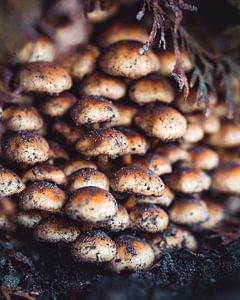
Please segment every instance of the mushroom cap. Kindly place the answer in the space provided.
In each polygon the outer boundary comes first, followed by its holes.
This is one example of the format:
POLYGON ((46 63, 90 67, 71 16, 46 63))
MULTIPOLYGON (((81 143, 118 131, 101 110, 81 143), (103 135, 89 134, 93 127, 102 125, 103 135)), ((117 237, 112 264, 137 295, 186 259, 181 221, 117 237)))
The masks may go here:
POLYGON ((0 167, 0 197, 3 197, 13 195, 19 193, 23 191, 25 187, 25 185, 22 181, 19 176, 12 171, 8 169, 0 167))
POLYGON ((48 61, 50 62, 54 60, 56 50, 52 42, 43 37, 38 37, 37 39, 33 41, 29 40, 26 42, 17 54, 17 62, 24 63, 29 62, 44 61, 48 61))
POLYGON ((55 243, 59 242, 63 242, 70 243, 76 240, 76 239, 80 233, 80 229, 68 220, 64 218, 56 217, 51 217, 49 218, 41 221, 37 226, 34 231, 34 236, 38 241, 55 243))
POLYGON ((117 76, 122 76, 134 79, 144 76, 150 73, 157 72, 159 69, 159 64, 158 59, 155 53, 150 49, 148 51, 145 55, 140 55, 139 50, 142 46, 141 42, 133 41, 119 41, 106 50, 100 58, 99 62, 101 67, 104 72, 110 75, 117 76))
POLYGON ((14 105, 4 109, 2 119, 6 128, 6 129, 14 131, 35 130, 39 130, 43 125, 43 121, 37 110, 34 107, 30 106, 20 106, 14 105))
POLYGON ((69 192, 73 192, 81 188, 86 187, 93 186, 98 187, 102 189, 109 190, 109 181, 106 175, 103 173, 95 169, 91 168, 83 168, 79 170, 70 175, 68 179, 68 184, 67 189, 69 192))
POLYGON ((164 189, 164 184, 161 179, 161 178, 156 175, 150 170, 144 167, 139 166, 135 165, 130 166, 121 168, 121 169, 114 173, 110 180, 111 187, 115 192, 126 193, 131 193, 143 195, 148 196, 158 196, 162 194, 164 189))
POLYGON ((117 109, 113 103, 111 102, 102 97, 96 96, 83 96, 80 101, 77 101, 77 102, 73 107, 71 111, 71 117, 77 126, 78 125, 85 125, 104 122, 119 119, 119 114, 117 109))
POLYGON ((64 93, 58 96, 50 97, 49 97, 44 100, 45 101, 41 103, 39 108, 42 113, 51 117, 59 117, 65 115, 73 105, 76 101, 76 99, 72 94, 68 93, 64 93))
POLYGON ((165 174, 170 173, 172 172, 172 168, 171 164, 169 160, 163 156, 156 154, 152 153, 148 153, 141 157, 137 157, 133 159, 133 164, 143 166, 149 169, 154 173, 159 176, 165 174))
POLYGON ((175 140, 183 136, 187 128, 187 124, 186 120, 183 115, 173 108, 168 106, 160 105, 156 105, 150 109, 145 109, 141 111, 136 115, 135 120, 135 124, 144 131, 147 135, 159 138, 160 140, 165 141, 175 140))
POLYGON ((93 162, 89 160, 77 159, 70 161, 65 164, 63 168, 63 170, 66 176, 70 176, 73 173, 81 169, 89 168, 96 169, 97 169, 97 165, 93 162))
POLYGON ((155 153, 161 155, 167 159, 173 164, 179 161, 183 161, 187 159, 188 158, 188 154, 186 150, 180 145, 175 143, 167 143, 165 144, 161 144, 155 149, 155 153))
POLYGON ((152 76, 150 76, 145 78, 141 78, 135 81, 130 87, 128 92, 129 96, 130 99, 134 102, 140 105, 142 105, 154 102, 171 103, 174 99, 175 95, 173 87, 171 85, 168 80, 160 77, 152 76))
POLYGON ((10 161, 14 161, 20 163, 33 164, 43 162, 47 160, 48 158, 49 146, 47 142, 43 137, 36 133, 28 131, 23 131, 15 134, 8 139, 3 149, 4 156, 10 161))
POLYGON ((79 261, 84 262, 100 263, 107 262, 111 261, 114 257, 116 253, 116 246, 112 239, 104 232, 95 230, 93 231, 81 234, 73 244, 72 247, 71 252, 74 258, 79 261))
POLYGON ((101 222, 97 225, 101 228, 105 228, 108 231, 113 232, 117 232, 122 231, 126 229, 130 226, 130 220, 129 215, 125 207, 121 205, 118 205, 118 209, 116 215, 111 219, 105 222, 101 222))
POLYGON ((27 170, 24 174, 22 178, 23 182, 25 183, 29 181, 48 181, 61 185, 66 183, 66 177, 63 171, 57 167, 52 165, 46 164, 42 164, 33 167, 27 170))
POLYGON ((100 35, 98 41, 101 47, 106 48, 112 45, 117 42, 125 40, 133 40, 138 41, 142 43, 145 43, 148 39, 148 34, 145 28, 139 24, 135 23, 129 23, 124 20, 122 21, 116 21, 111 23, 100 35))
POLYGON ((87 19, 91 22, 96 23, 100 23, 105 21, 111 17, 116 13, 118 9, 118 5, 116 1, 111 0, 107 1, 97 0, 94 5, 87 13, 87 19))
POLYGON ((211 183, 211 179, 209 175, 199 169, 187 167, 183 168, 179 168, 175 170, 172 174, 167 175, 167 181, 171 189, 176 190, 176 191, 188 194, 201 192, 208 189, 211 183))
POLYGON ((23 191, 19 200, 19 204, 22 209, 26 211, 33 210, 39 210, 49 212, 59 212, 64 204, 66 200, 66 196, 65 192, 56 185, 45 181, 41 181, 39 182, 35 182, 30 185, 23 191))
POLYGON ((224 198, 224 208, 227 214, 234 215, 240 212, 240 195, 236 195, 238 194, 234 195, 226 195, 224 198))
POLYGON ((154 251, 155 256, 158 258, 167 250, 167 251, 177 249, 185 248, 190 250, 193 251, 197 248, 197 242, 195 238, 191 232, 185 229, 179 227, 172 224, 170 224, 168 228, 162 233, 155 234, 155 235, 150 238, 150 242, 154 251))
MULTIPOLYGON (((171 75, 173 70, 176 63, 176 57, 174 51, 169 50, 165 51, 167 50, 161 51, 163 50, 159 51, 158 50, 157 55, 159 60, 160 66, 160 73, 165 76, 169 76, 171 75)), ((182 49, 180 53, 180 56, 185 72, 190 72, 193 67, 192 63, 191 62, 187 51, 183 49, 182 49)))
POLYGON ((188 143, 196 143, 202 140, 204 136, 204 132, 202 127, 200 123, 188 123, 187 126, 187 128, 183 136, 183 140, 188 143))
POLYGON ((120 131, 127 137, 128 143, 128 150, 125 152, 128 154, 140 155, 144 155, 147 151, 149 147, 149 144, 146 138, 140 134, 136 131, 131 129, 125 128, 119 128, 120 131))
POLYGON ((109 265, 110 269, 118 273, 124 270, 132 271, 149 269, 152 265, 154 261, 154 253, 150 245, 145 241, 133 236, 129 235, 122 235, 116 239, 116 244, 117 248, 115 257, 109 265))
POLYGON ((208 219, 208 209, 206 204, 203 200, 192 198, 187 198, 183 199, 180 199, 175 202, 174 203, 170 209, 169 213, 169 217, 171 221, 176 223, 178 224, 191 225, 198 224, 204 222, 208 219))
POLYGON ((118 100, 122 98, 126 93, 126 83, 121 79, 98 73, 94 73, 82 81, 79 86, 79 91, 80 95, 93 95, 105 97, 112 100, 118 100))
POLYGON ((193 166, 200 169, 205 170, 211 170, 217 167, 219 163, 219 157, 216 151, 213 150, 205 146, 196 146, 188 150, 188 158, 186 161, 186 163, 193 167, 193 166))
POLYGON ((219 131, 221 124, 220 125, 220 120, 218 116, 212 113, 208 116, 206 116, 202 113, 193 114, 190 114, 185 116, 187 120, 191 123, 200 123, 203 129, 206 134, 213 134, 219 131))
POLYGON ((222 164, 217 168, 214 171, 212 175, 212 179, 211 190, 215 191, 215 192, 231 194, 231 193, 236 194, 240 194, 240 164, 238 163, 232 162, 229 162, 222 164))
POLYGON ((29 211, 29 212, 22 211, 18 211, 17 214, 16 218, 16 222, 17 224, 26 228, 34 228, 40 223, 42 219, 42 215, 41 214, 37 212, 33 212, 29 211))
POLYGON ((221 163, 230 162, 235 162, 240 163, 240 148, 238 147, 234 148, 228 148, 218 149, 218 153, 220 160, 221 163))
POLYGON ((5 197, 0 199, 0 230, 6 231, 11 233, 11 232, 15 231, 16 227, 13 221, 14 214, 16 213, 16 206, 15 202, 11 199, 7 197, 5 197))
POLYGON ((18 79, 19 83, 19 87, 22 91, 27 92, 31 92, 53 94, 57 94, 62 92, 71 88, 72 84, 72 80, 70 76, 67 71, 63 68, 50 63, 44 62, 36 62, 28 64, 27 66, 20 71, 18 79))
POLYGON ((118 206, 117 208, 117 203, 115 199, 112 194, 105 190, 94 186, 84 187, 78 190, 70 196, 69 200, 66 205, 65 210, 67 215, 71 218, 75 220, 80 220, 82 221, 94 223, 103 221, 107 221, 114 217, 117 212, 118 206))
POLYGON ((57 160, 58 159, 68 160, 69 158, 68 154, 62 146, 58 143, 54 141, 50 140, 48 140, 49 148, 49 159, 57 160))
POLYGON ((133 229, 148 232, 161 232, 165 230, 167 228, 169 221, 168 215, 164 210, 157 206, 153 204, 148 204, 144 203, 146 204, 139 204, 135 206, 129 211, 129 215, 131 223, 131 226, 133 229))
POLYGON ((87 156, 91 156, 106 155, 114 158, 116 156, 125 154, 128 148, 128 142, 127 138, 124 134, 119 131, 112 128, 108 128, 106 129, 97 129, 89 132, 82 136, 76 144, 76 150, 83 155, 87 156))
POLYGON ((223 220, 225 216, 224 210, 222 206, 219 204, 215 202, 209 201, 204 200, 208 210, 208 219, 204 222, 200 224, 200 228, 203 229, 209 230, 210 229, 216 228, 223 220))
POLYGON ((65 138, 67 142, 71 143, 75 143, 85 132, 85 130, 83 127, 77 126, 72 122, 67 121, 60 119, 58 121, 54 122, 52 129, 55 132, 59 134, 65 138))
POLYGON ((91 45, 79 45, 76 53, 69 55, 65 57, 61 57, 59 63, 72 77, 79 79, 81 79, 90 74, 94 71, 99 54, 99 50, 95 46, 91 45))

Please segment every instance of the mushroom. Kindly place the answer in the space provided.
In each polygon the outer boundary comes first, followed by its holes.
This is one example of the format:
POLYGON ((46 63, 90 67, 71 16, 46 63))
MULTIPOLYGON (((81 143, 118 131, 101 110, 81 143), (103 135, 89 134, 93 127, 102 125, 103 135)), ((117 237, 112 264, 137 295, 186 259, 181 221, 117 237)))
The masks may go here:
POLYGON ((34 231, 34 236, 38 241, 55 243, 62 242, 70 243, 76 240, 76 239, 80 233, 80 229, 68 220, 64 218, 60 217, 51 217, 49 218, 41 221, 37 226, 34 231))
POLYGON ((216 151, 213 150, 205 146, 196 146, 188 150, 188 157, 184 164, 204 170, 211 170, 217 167, 219 163, 219 157, 216 151))
POLYGON ((97 169, 97 165, 93 162, 89 160, 78 159, 74 159, 64 164, 63 170, 66 176, 70 176, 73 173, 81 169, 89 168, 96 169, 97 169))
POLYGON ((206 134, 213 134, 219 131, 221 124, 220 126, 220 121, 217 115, 216 115, 212 113, 211 114, 206 116, 202 113, 197 113, 199 114, 195 114, 185 115, 186 119, 191 123, 200 123, 203 129, 206 134))
POLYGON ((6 231, 11 233, 11 232, 15 231, 16 227, 14 223, 13 222, 13 218, 16 212, 16 207, 15 202, 11 199, 7 197, 4 197, 0 199, 0 230, 6 231))
POLYGON ((19 163, 34 164, 46 161, 48 158, 49 146, 45 138, 34 132, 27 131, 23 131, 15 134, 9 138, 3 148, 4 155, 7 160, 19 163))
POLYGON ((220 225, 220 224, 224 219, 225 215, 223 207, 219 204, 215 202, 206 200, 204 200, 208 210, 208 219, 204 222, 199 225, 199 226, 201 229, 210 230, 215 228, 220 225))
POLYGON ((103 173, 95 169, 91 168, 82 168, 69 176, 68 181, 67 189, 69 192, 73 192, 79 189, 84 187, 93 186, 98 187, 102 189, 109 190, 109 181, 106 175, 103 173))
POLYGON ((25 189, 25 185, 22 181, 19 176, 12 171, 8 169, 0 167, 0 197, 3 197, 12 195, 17 194, 21 192, 25 189))
POLYGON ((170 84, 168 80, 160 77, 154 76, 148 76, 150 77, 141 78, 132 83, 131 85, 128 92, 129 96, 130 99, 134 102, 140 105, 142 105, 155 102, 170 103, 173 101, 175 96, 173 87, 170 84))
POLYGON ((169 160, 172 164, 177 163, 177 162, 186 160, 188 158, 188 154, 186 150, 180 145, 176 143, 168 143, 164 144, 160 144, 155 150, 155 153, 160 155, 164 157, 169 160))
POLYGON ((234 147, 236 148, 226 148, 218 149, 217 154, 218 152, 219 158, 221 163, 230 162, 235 162, 240 163, 240 148, 238 147, 234 147))
POLYGON ((60 160, 58 159, 68 160, 69 158, 68 154, 62 146, 58 143, 54 141, 50 140, 48 140, 49 147, 49 151, 48 155, 49 160, 60 160))
POLYGON ((169 217, 171 221, 178 224, 187 225, 195 225, 204 222, 208 219, 208 209, 206 204, 203 200, 199 199, 191 198, 183 198, 185 199, 180 199, 175 202, 174 203, 170 209, 169 213, 169 217))
POLYGON ((104 232, 95 230, 90 232, 84 233, 79 236, 73 244, 71 250, 72 256, 77 260, 83 262, 100 263, 107 262, 111 261, 114 257, 116 253, 116 246, 112 239, 104 232))
POLYGON ((100 23, 105 21, 111 17, 116 13, 118 9, 118 5, 116 1, 112 0, 107 1, 101 0, 97 0, 88 8, 87 15, 87 19, 91 22, 96 23, 100 23))
POLYGON ((33 167, 27 170, 24 174, 22 178, 23 182, 25 183, 31 181, 31 182, 38 181, 49 181, 55 183, 59 185, 62 185, 66 183, 66 177, 63 171, 57 167, 52 165, 46 164, 42 164, 33 167))
POLYGON ((71 122, 60 119, 59 120, 54 122, 52 129, 52 130, 60 135, 65 138, 66 141, 71 144, 76 142, 85 132, 85 130, 83 127, 77 126, 70 120, 70 121, 71 122))
POLYGON ((18 77, 19 89, 25 92, 45 93, 50 94, 58 94, 62 92, 71 88, 72 84, 72 80, 70 76, 67 71, 63 68, 55 65, 51 63, 40 61, 42 62, 37 62, 31 63, 21 70, 18 77))
POLYGON ((187 126, 187 128, 183 136, 183 140, 188 143, 196 143, 202 140, 204 136, 204 132, 202 127, 200 123, 188 123, 187 126))
POLYGON ((114 271, 118 273, 124 270, 134 271, 139 270, 144 270, 149 269, 152 265, 154 261, 154 253, 150 245, 145 241, 133 236, 129 235, 120 235, 116 240, 116 253, 115 257, 109 264, 109 268, 114 271))
POLYGON ((37 110, 34 107, 30 106, 18 106, 14 105, 4 109, 2 119, 5 126, 7 130, 17 131, 21 131, 30 130, 30 131, 42 129, 41 128, 43 125, 43 121, 37 110))
POLYGON ((114 217, 117 212, 118 206, 117 208, 117 203, 115 199, 112 194, 105 190, 94 186, 90 186, 88 187, 84 187, 78 190, 70 196, 69 200, 66 205, 65 210, 66 214, 71 218, 75 220, 78 220, 93 223, 107 221, 114 217))
POLYGON ((79 94, 82 95, 91 95, 100 96, 113 100, 118 100, 122 98, 126 93, 126 85, 124 81, 118 78, 114 78, 110 76, 99 73, 94 73, 82 81, 79 86, 79 94))
POLYGON ((113 174, 110 180, 111 187, 113 191, 121 193, 131 193, 143 195, 148 196, 158 196, 162 194, 164 189, 164 185, 160 177, 156 175, 150 170, 146 168, 140 166, 134 165, 122 168, 113 174))
POLYGON ((173 108, 168 106, 160 105, 156 105, 149 109, 145 109, 141 111, 136 115, 135 120, 135 124, 147 134, 147 135, 158 138, 163 141, 169 141, 178 139, 183 136, 187 128, 187 123, 183 115, 173 108))
POLYGON ((55 213, 60 211, 66 200, 66 196, 65 192, 56 185, 52 183, 44 181, 35 182, 28 186, 22 193, 19 200, 19 204, 22 209, 26 211, 33 210, 38 210, 55 213))
POLYGON ((141 42, 133 41, 119 41, 106 50, 102 55, 99 60, 100 66, 104 72, 110 75, 117 76, 122 76, 134 79, 144 76, 150 73, 157 72, 159 69, 159 64, 158 59, 155 53, 151 49, 144 55, 139 54, 139 50, 142 46, 141 42))
POLYGON ((167 214, 164 210, 153 204, 148 204, 144 203, 146 204, 139 204, 130 209, 129 214, 132 229, 153 233, 154 232, 160 232, 164 231, 167 227, 169 222, 169 219, 167 214))
POLYGON ((237 195, 228 195, 224 196, 224 208, 225 212, 229 215, 234 215, 239 213, 240 211, 240 195, 236 194, 237 195))
POLYGON ((41 214, 37 212, 27 211, 28 212, 22 211, 18 211, 17 214, 16 218, 16 222, 17 224, 26 228, 30 228, 30 229, 34 228, 40 223, 42 219, 42 215, 41 214))
POLYGON ((173 173, 168 175, 167 176, 166 180, 170 187, 171 188, 176 191, 188 194, 194 193, 198 193, 208 189, 209 188, 211 183, 211 179, 210 176, 201 170, 196 168, 184 167, 176 169, 175 169, 173 173))

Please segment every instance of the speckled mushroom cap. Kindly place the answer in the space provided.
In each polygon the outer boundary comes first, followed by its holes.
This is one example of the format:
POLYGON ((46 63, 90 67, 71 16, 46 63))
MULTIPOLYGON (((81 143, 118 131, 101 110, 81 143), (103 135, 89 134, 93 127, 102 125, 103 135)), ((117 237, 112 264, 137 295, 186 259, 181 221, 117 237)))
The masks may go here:
POLYGON ((60 242, 64 242, 68 243, 73 242, 77 238, 80 233, 80 229, 68 220, 64 218, 56 217, 51 217, 49 218, 41 221, 37 226, 35 230, 34 231, 34 236, 38 241, 55 243, 60 242))
POLYGON ((35 181, 49 181, 57 184, 62 185, 66 183, 66 177, 63 171, 59 168, 55 166, 47 164, 42 164, 33 167, 27 170, 24 174, 22 178, 23 182, 25 183, 30 181, 34 182, 35 181))
POLYGON ((106 75, 99 73, 94 73, 82 81, 79 86, 79 94, 82 95, 93 95, 105 97, 112 100, 118 100, 122 98, 126 93, 126 88, 127 90, 126 84, 122 79, 116 78, 106 75))
POLYGON ((131 193, 143 195, 148 196, 158 196, 162 194, 164 189, 164 185, 160 177, 156 175, 150 170, 144 167, 139 166, 135 165, 130 166, 121 168, 121 169, 114 173, 110 180, 111 187, 115 192, 126 193, 131 193))
POLYGON ((72 219, 94 223, 98 222, 107 221, 114 217, 117 212, 118 207, 115 199, 112 194, 105 190, 97 187, 89 186, 91 187, 85 187, 78 190, 70 196, 69 200, 66 205, 65 210, 67 215, 72 219))
POLYGON ((170 103, 174 100, 175 95, 173 87, 170 84, 168 80, 160 77, 152 76, 148 76, 150 77, 141 78, 135 81, 130 87, 128 93, 131 100, 136 103, 140 105, 142 105, 155 102, 170 103))
POLYGON ((118 5, 116 1, 112 0, 108 1, 99 0, 95 1, 93 6, 89 8, 91 9, 87 11, 87 19, 91 22, 96 23, 100 23, 105 21, 111 17, 116 13, 118 9, 118 5))
POLYGON ((24 183, 22 181, 19 176, 12 171, 8 169, 0 167, 0 197, 3 197, 12 195, 17 194, 23 191, 25 187, 24 183))
POLYGON ((116 252, 116 246, 112 239, 104 232, 95 230, 93 231, 81 234, 73 244, 72 247, 71 252, 74 258, 79 261, 84 262, 100 263, 107 262, 111 261, 115 256, 116 252))
POLYGON ((50 97, 49 97, 44 100, 45 101, 41 103, 39 108, 41 112, 42 113, 51 117, 59 117, 65 115, 76 101, 76 99, 72 94, 68 93, 64 93, 58 96, 50 97))
POLYGON ((33 164, 43 162, 47 160, 48 158, 49 146, 47 142, 43 137, 36 133, 28 131, 24 131, 15 134, 9 138, 3 148, 3 153, 7 160, 16 162, 20 163, 33 164))
POLYGON ((40 223, 42 219, 42 215, 41 214, 37 212, 27 211, 28 212, 20 210, 17 212, 16 221, 17 224, 26 228, 34 228, 40 223))
POLYGON ((155 154, 156 153, 165 157, 173 164, 177 162, 186 160, 188 158, 188 154, 186 150, 180 145, 176 143, 168 143, 164 144, 160 144, 155 150, 155 154))
POLYGON ((154 251, 155 256, 158 258, 165 252, 171 250, 184 248, 188 249, 192 251, 196 250, 197 246, 197 242, 195 238, 191 232, 185 229, 184 229, 172 224, 170 224, 168 228, 163 232, 165 233, 158 233, 150 237, 149 241, 154 251))
POLYGON ((119 119, 119 114, 117 109, 113 103, 109 101, 102 97, 96 96, 83 96, 73 107, 71 111, 71 117, 77 126, 78 125, 88 125, 98 123, 102 123, 108 121, 115 120, 119 119))
POLYGON ((147 135, 155 137, 165 141, 175 140, 183 136, 187 128, 187 124, 186 120, 183 115, 173 108, 168 106, 160 105, 155 105, 154 107, 149 109, 143 110, 138 113, 135 118, 135 124, 144 131, 147 135))
POLYGON ((63 68, 50 63, 44 62, 35 62, 29 64, 19 72, 18 81, 19 87, 22 91, 27 92, 43 93, 52 94, 57 94, 70 89, 72 85, 72 80, 70 76, 67 71, 63 68))
POLYGON ((164 174, 171 173, 172 169, 171 164, 169 160, 163 156, 156 154, 152 153, 148 153, 143 156, 140 157, 140 156, 133 159, 133 164, 140 165, 145 167, 149 169, 157 175, 159 176, 164 174))
POLYGON ((65 140, 69 143, 76 143, 76 142, 86 131, 84 127, 77 126, 70 120, 59 119, 58 121, 55 121, 52 127, 52 130, 60 135, 65 138, 65 140))
POLYGON ((22 209, 26 211, 33 210, 39 210, 49 212, 59 212, 61 209, 67 198, 65 192, 56 185, 45 181, 41 181, 39 182, 35 182, 28 186, 23 192, 19 200, 19 204, 22 209))
POLYGON ((204 132, 207 134, 212 134, 218 132, 220 128, 220 120, 217 115, 213 114, 213 111, 209 116, 205 116, 203 115, 205 114, 201 113, 185 115, 186 119, 191 123, 200 123, 202 127, 204 132))
POLYGON ((81 169, 88 168, 97 169, 97 165, 93 162, 89 160, 79 159, 74 159, 64 164, 63 170, 66 176, 70 176, 73 173, 81 169))
POLYGON ((149 269, 152 265, 154 261, 154 253, 150 245, 146 242, 136 237, 129 235, 122 235, 116 239, 116 244, 117 248, 115 257, 109 265, 110 269, 118 273, 124 270, 132 271, 149 269))
POLYGON ((121 41, 114 44, 104 53, 102 55, 99 60, 100 66, 104 72, 110 75, 117 76, 122 76, 134 79, 141 77, 159 70, 159 64, 158 59, 151 49, 144 55, 139 55, 139 50, 142 46, 141 42, 133 41, 121 41))
POLYGON ((120 131, 127 137, 128 143, 128 148, 126 152, 126 153, 131 154, 140 155, 144 155, 147 151, 149 147, 149 143, 145 137, 137 132, 137 131, 127 128, 119 128, 120 131))
POLYGON ((67 191, 72 192, 79 189, 84 187, 93 186, 101 188, 107 190, 109 190, 109 181, 106 175, 103 173, 95 169, 91 168, 82 168, 69 176, 68 180, 67 191))
POLYGON ((221 123, 221 127, 219 131, 209 136, 206 141, 209 145, 217 147, 222 148, 236 147, 240 145, 240 123, 229 120, 226 120, 221 123))
POLYGON ((236 194, 240 194, 240 163, 228 162, 223 164, 222 164, 217 168, 214 171, 212 175, 212 179, 211 190, 215 191, 215 192, 231 194, 231 193, 236 194))
POLYGON ((14 105, 4 109, 2 119, 6 129, 14 131, 35 130, 39 130, 43 125, 43 121, 37 110, 34 107, 30 106, 18 106, 14 105))
POLYGON ((65 57, 61 57, 59 63, 72 77, 79 79, 81 79, 90 74, 93 72, 99 55, 99 51, 95 46, 91 45, 80 45, 78 48, 76 53, 69 55, 65 57))
POLYGON ((98 129, 91 131, 87 133, 81 138, 79 140, 76 144, 76 150, 83 155, 88 156, 97 156, 103 154, 111 157, 115 157, 119 155, 125 154, 128 146, 128 142, 127 138, 124 134, 119 131, 112 128, 105 129, 98 129))
POLYGON ((188 150, 188 157, 186 161, 186 164, 191 166, 194 167, 205 170, 211 170, 215 168, 216 168, 219 163, 219 157, 217 152, 205 146, 196 146, 188 150))
POLYGON ((223 220, 225 216, 223 206, 217 203, 212 201, 204 200, 208 210, 208 219, 204 222, 200 224, 200 227, 201 229, 210 230, 217 227, 223 220))
POLYGON ((60 144, 54 141, 50 140, 48 140, 49 148, 48 158, 54 160, 60 159, 67 160, 69 159, 68 153, 65 150, 60 144))
POLYGON ((202 140, 204 136, 204 131, 202 125, 199 123, 188 123, 187 126, 187 128, 183 136, 183 140, 188 143, 196 143, 202 140))
POLYGON ((133 40, 138 41, 142 43, 145 43, 148 39, 148 34, 145 28, 139 24, 135 23, 129 23, 124 20, 122 21, 116 21, 110 24, 100 35, 98 41, 100 45, 100 46, 105 48, 110 46, 117 42, 125 40, 133 40))
POLYGON ((147 232, 161 232, 167 228, 169 221, 168 214, 161 208, 153 204, 139 204, 135 206, 129 211, 130 223, 131 221, 131 226, 133 229, 142 231, 147 232))
MULTIPOLYGON (((161 51, 163 50, 159 51, 158 50, 157 55, 159 60, 160 66, 160 73, 165 76, 169 76, 171 75, 175 65, 176 61, 176 57, 174 51, 168 50, 161 51)), ((188 54, 186 50, 182 49, 180 54, 181 60, 185 71, 187 72, 191 71, 191 70, 193 66, 191 62, 188 54)))
POLYGON ((175 202, 174 203, 170 209, 169 214, 170 220, 175 223, 179 224, 188 225, 192 225, 204 222, 208 219, 208 209, 206 204, 203 200, 192 198, 186 198, 184 199, 180 199, 175 202))
POLYGON ((17 54, 17 59, 16 57, 17 62, 24 63, 29 62, 44 61, 48 61, 50 62, 54 60, 56 50, 52 42, 43 37, 39 37, 33 41, 27 41, 20 50, 17 54))
POLYGON ((211 183, 211 177, 206 173, 199 169, 195 168, 186 167, 182 167, 182 168, 175 169, 173 173, 169 174, 166 179, 170 187, 171 188, 176 191, 188 194, 201 192, 208 189, 211 183))

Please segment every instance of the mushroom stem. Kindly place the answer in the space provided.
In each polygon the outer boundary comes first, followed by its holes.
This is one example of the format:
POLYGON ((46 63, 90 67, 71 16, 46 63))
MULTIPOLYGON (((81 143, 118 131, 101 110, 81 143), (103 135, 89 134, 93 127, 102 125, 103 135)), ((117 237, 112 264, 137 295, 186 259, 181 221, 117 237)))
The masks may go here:
POLYGON ((126 165, 131 165, 132 163, 132 156, 129 154, 125 154, 127 155, 123 155, 122 160, 123 158, 123 164, 126 165))
POLYGON ((108 165, 109 159, 108 161, 108 156, 104 154, 102 154, 98 156, 98 162, 97 164, 100 170, 104 172, 110 171, 108 169, 108 165))

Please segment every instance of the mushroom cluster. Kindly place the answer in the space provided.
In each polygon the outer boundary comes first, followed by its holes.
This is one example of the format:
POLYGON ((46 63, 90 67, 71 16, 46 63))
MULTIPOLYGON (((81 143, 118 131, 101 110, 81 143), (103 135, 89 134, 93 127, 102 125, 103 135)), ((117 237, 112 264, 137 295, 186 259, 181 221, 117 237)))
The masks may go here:
MULTIPOLYGON (((216 96, 212 95, 209 102, 210 115, 203 115, 207 105, 204 99, 197 99, 196 91, 192 89, 187 100, 176 90, 170 77, 175 63, 175 56, 172 50, 160 51, 153 48, 143 55, 139 51, 148 36, 147 30, 137 23, 130 24, 120 19, 112 18, 120 8, 115 1, 109 1, 103 6, 100 0, 87 13, 89 25, 94 33, 94 25, 105 22, 106 26, 98 28, 98 39, 91 36, 83 44, 76 36, 77 24, 63 27, 56 22, 52 40, 40 35, 34 42, 28 41, 16 57, 17 72, 12 82, 19 94, 11 101, 3 104, 1 119, 4 130, 2 141, 0 176, 0 230, 12 232, 19 227, 25 227, 38 241, 53 243, 70 243, 72 256, 76 261, 100 264, 115 272, 149 269, 167 250, 184 248, 194 251, 197 247, 196 233, 213 230, 221 224, 226 216, 240 211, 240 122, 227 119, 227 111, 223 110, 216 96), (57 51, 60 43, 62 52, 57 51), (96 42, 91 45, 88 40, 96 42)), ((191 72, 192 65, 187 52, 181 54, 186 72, 191 72)))

